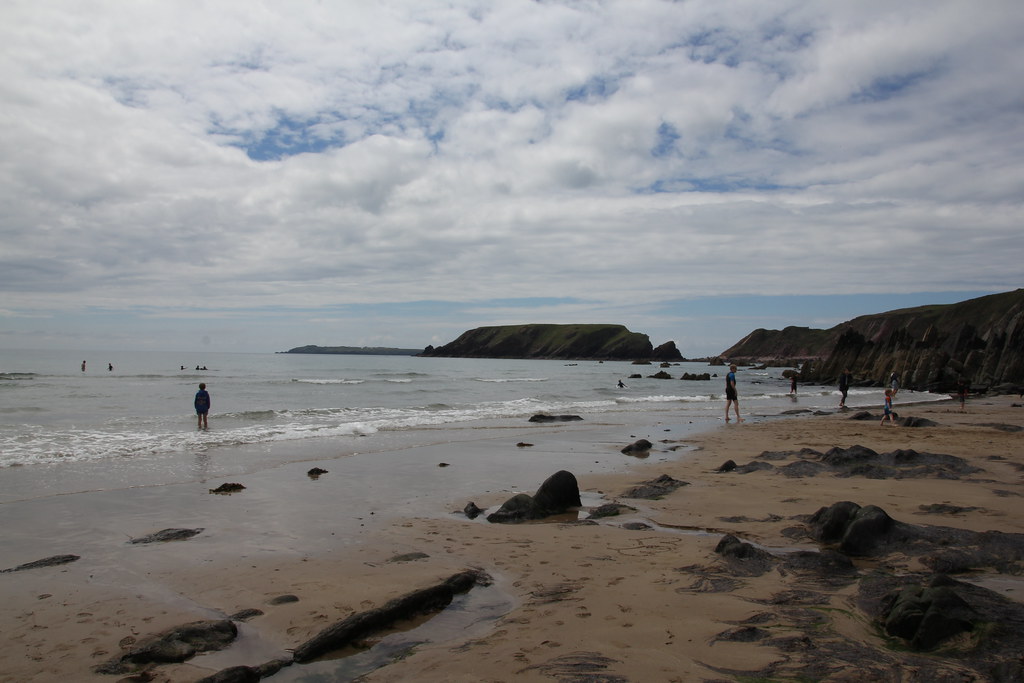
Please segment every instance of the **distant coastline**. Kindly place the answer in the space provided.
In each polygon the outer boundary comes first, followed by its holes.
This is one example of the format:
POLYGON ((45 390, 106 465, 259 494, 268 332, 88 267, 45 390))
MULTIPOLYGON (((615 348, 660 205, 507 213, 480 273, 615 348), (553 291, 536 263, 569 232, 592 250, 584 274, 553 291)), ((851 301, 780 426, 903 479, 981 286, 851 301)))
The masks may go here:
POLYGON ((423 349, 409 349, 386 347, 319 346, 315 345, 307 345, 277 353, 300 354, 347 355, 397 355, 410 356, 422 353, 423 349))

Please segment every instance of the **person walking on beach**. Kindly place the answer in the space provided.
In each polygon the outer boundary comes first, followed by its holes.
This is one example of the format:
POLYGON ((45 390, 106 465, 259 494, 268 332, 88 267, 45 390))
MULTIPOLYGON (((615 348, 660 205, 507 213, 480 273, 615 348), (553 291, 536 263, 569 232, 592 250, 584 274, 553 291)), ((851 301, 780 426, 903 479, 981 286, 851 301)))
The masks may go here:
POLYGON ((86 362, 84 359, 81 364, 81 371, 84 372, 86 371, 86 362))
POLYGON ((198 423, 198 429, 204 430, 208 428, 208 415, 211 405, 211 398, 209 393, 206 389, 205 383, 199 383, 199 391, 195 394, 194 405, 196 411, 198 423))
POLYGON ((791 375, 791 379, 790 392, 791 395, 795 395, 797 392, 797 379, 795 374, 791 375))
POLYGON ((880 425, 884 425, 887 418, 890 423, 894 423, 894 420, 892 406, 892 399, 893 393, 891 389, 886 389, 885 394, 884 413, 880 425))
POLYGON ((734 406, 735 413, 737 422, 743 422, 742 418, 740 417, 738 395, 736 384, 736 377, 735 373, 737 369, 737 365, 731 364, 729 372, 726 377, 726 394, 725 417, 726 422, 730 422, 729 413, 730 405, 734 406))
POLYGON ((962 377, 960 377, 957 382, 957 394, 960 404, 960 411, 965 413, 965 402, 967 394, 969 390, 969 383, 962 377))
POLYGON ((890 386, 892 394, 892 397, 895 397, 898 392, 900 388, 900 383, 898 374, 895 371, 891 373, 890 380, 890 386))
POLYGON ((844 408, 848 393, 852 376, 849 369, 845 369, 840 375, 838 384, 841 395, 841 400, 839 406, 840 408, 844 408))

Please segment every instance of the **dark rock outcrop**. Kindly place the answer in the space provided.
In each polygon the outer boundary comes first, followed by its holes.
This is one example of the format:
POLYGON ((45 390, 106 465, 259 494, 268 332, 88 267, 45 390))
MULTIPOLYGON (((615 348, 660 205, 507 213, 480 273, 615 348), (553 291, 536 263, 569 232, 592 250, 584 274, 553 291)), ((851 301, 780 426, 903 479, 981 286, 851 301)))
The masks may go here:
POLYGON ((94 668, 97 673, 108 674, 125 674, 147 668, 154 664, 184 662, 199 653, 223 649, 237 638, 237 628, 232 621, 225 619, 192 622, 168 630, 142 640, 126 652, 94 668))
POLYGON ((391 627, 396 622, 439 611, 450 604, 455 595, 467 592, 476 585, 489 583, 489 577, 479 571, 465 571, 450 577, 441 583, 395 598, 381 607, 354 614, 343 620, 330 626, 294 649, 294 661, 303 663, 360 641, 375 633, 391 627))
POLYGON ((488 523, 516 523, 529 520, 542 519, 549 516, 562 513, 582 505, 577 481, 574 475, 567 471, 562 470, 552 475, 541 485, 533 496, 524 493, 518 494, 509 499, 495 512, 487 516, 488 523))
POLYGON ((640 439, 631 444, 625 446, 620 452, 624 454, 638 456, 646 456, 654 445, 649 440, 645 439, 640 439))
POLYGON ((81 556, 70 554, 53 556, 30 562, 10 568, 0 570, 0 573, 7 573, 34 569, 48 567, 58 566, 79 560, 81 556))
POLYGON ((859 317, 827 330, 789 327, 783 330, 756 330, 721 355, 740 362, 783 358, 804 360, 799 379, 805 382, 834 383, 844 369, 851 369, 856 384, 883 385, 892 371, 898 372, 903 387, 917 390, 954 391, 959 378, 964 378, 976 388, 1024 385, 1024 288, 1014 291, 982 297, 954 304, 918 307, 859 317))
POLYGON ((186 540, 195 536, 202 532, 204 528, 189 529, 177 528, 168 528, 142 537, 131 539, 128 543, 135 544, 144 544, 186 540))
POLYGON ((631 332, 622 325, 588 324, 528 324, 476 328, 466 332, 450 343, 439 347, 427 347, 421 356, 496 358, 590 359, 599 360, 654 360, 679 361, 683 358, 673 342, 667 342, 654 349, 647 335, 631 332))
POLYGON ((689 485, 689 482, 677 480, 668 475, 661 475, 657 478, 640 484, 626 491, 621 496, 625 498, 644 499, 658 499, 685 485, 689 485))
POLYGON ((528 422, 539 423, 562 422, 577 421, 581 421, 583 418, 577 415, 554 415, 536 414, 530 417, 528 422))

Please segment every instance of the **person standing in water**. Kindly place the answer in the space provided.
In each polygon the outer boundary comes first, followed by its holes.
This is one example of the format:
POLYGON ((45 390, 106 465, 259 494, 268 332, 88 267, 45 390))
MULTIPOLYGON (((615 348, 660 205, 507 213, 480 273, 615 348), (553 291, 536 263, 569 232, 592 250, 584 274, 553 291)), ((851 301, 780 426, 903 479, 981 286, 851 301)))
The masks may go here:
POLYGON ((742 418, 740 417, 738 395, 736 384, 736 374, 737 366, 734 364, 730 366, 730 371, 727 375, 726 380, 726 395, 725 418, 726 423, 730 421, 729 414, 730 405, 734 406, 735 413, 737 422, 743 422, 742 418))
POLYGON ((208 428, 208 415, 211 405, 211 398, 209 393, 206 389, 205 383, 199 383, 199 391, 195 394, 194 405, 196 411, 199 429, 204 430, 208 428))

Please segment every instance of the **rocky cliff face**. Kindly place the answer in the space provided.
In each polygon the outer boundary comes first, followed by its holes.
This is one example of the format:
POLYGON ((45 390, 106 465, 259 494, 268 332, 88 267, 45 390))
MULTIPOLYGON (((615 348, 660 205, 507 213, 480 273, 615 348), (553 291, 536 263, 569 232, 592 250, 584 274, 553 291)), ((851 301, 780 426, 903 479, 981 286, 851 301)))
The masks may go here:
POLYGON ((429 347, 420 355, 448 357, 622 360, 681 360, 682 356, 671 341, 654 349, 647 335, 631 332, 622 325, 574 325, 532 324, 526 325, 483 327, 468 331, 452 342, 437 348, 429 347))
POLYGON ((758 330, 724 353, 730 359, 763 361, 772 358, 796 359, 804 362, 800 378, 805 381, 833 382, 844 368, 850 369, 857 381, 885 384, 891 372, 899 373, 903 386, 919 390, 951 391, 962 376, 976 388, 1024 385, 1024 290, 1020 290, 983 297, 951 305, 928 306, 860 317, 827 330, 792 328, 781 331, 758 330))

